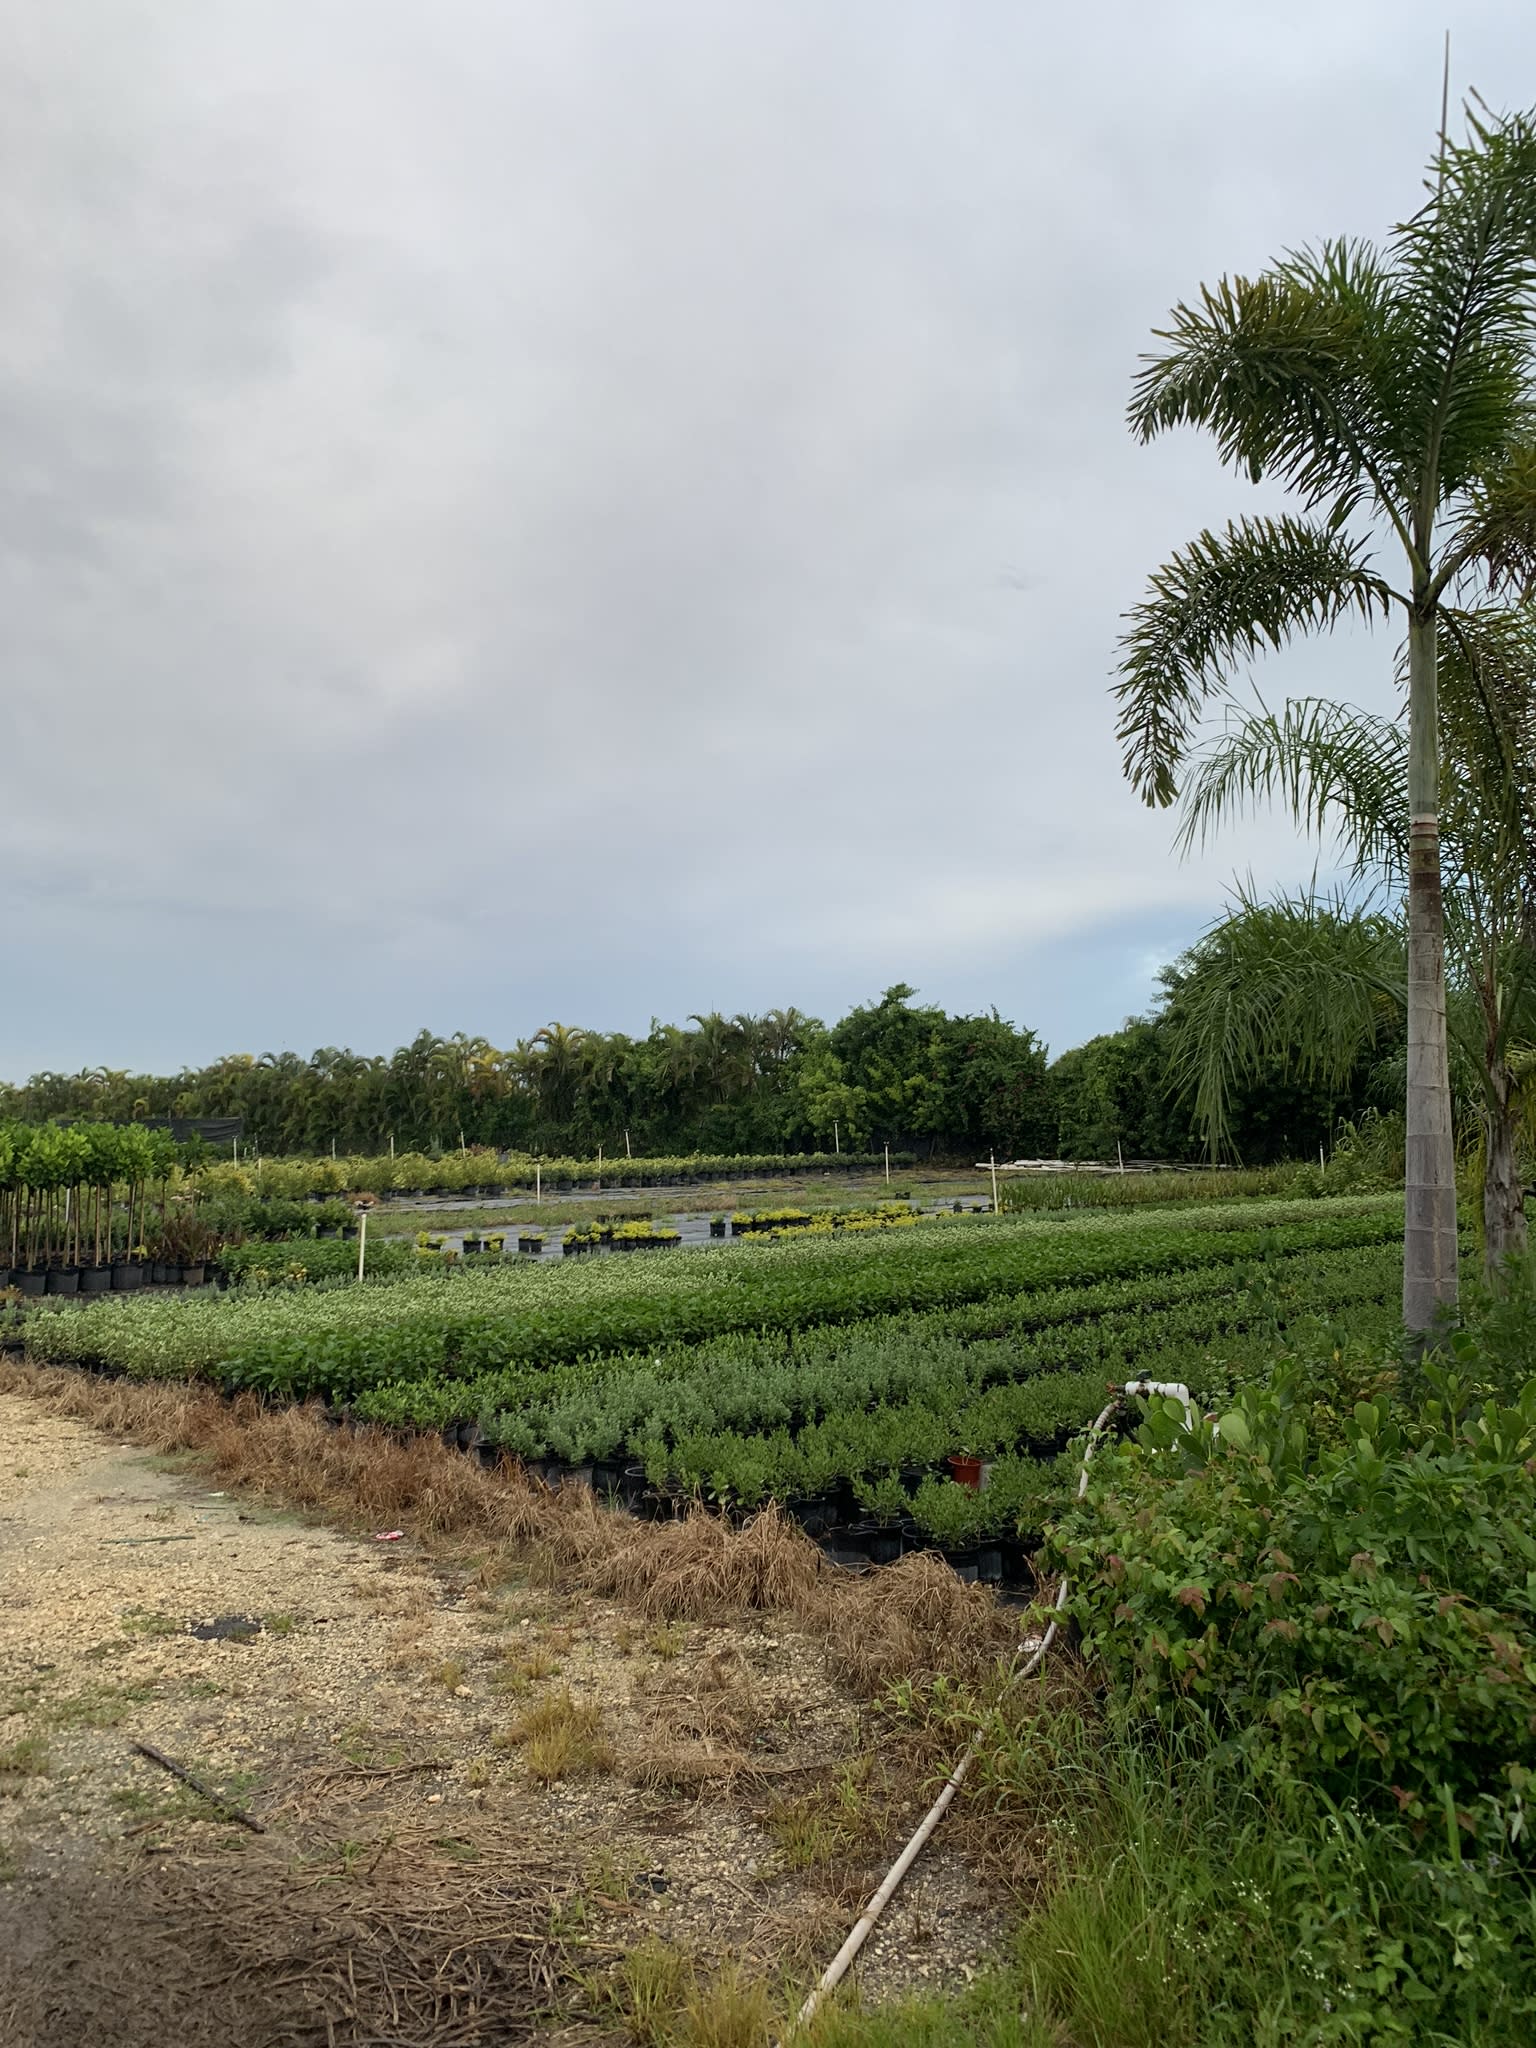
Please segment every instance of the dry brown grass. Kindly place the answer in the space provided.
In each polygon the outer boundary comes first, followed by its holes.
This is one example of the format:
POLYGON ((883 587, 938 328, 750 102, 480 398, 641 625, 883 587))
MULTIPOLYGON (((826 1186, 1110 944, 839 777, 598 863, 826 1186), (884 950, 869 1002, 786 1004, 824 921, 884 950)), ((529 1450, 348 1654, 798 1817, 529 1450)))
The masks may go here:
POLYGON ((962 1583, 940 1557, 917 1553, 843 1585, 828 1610, 826 1648, 831 1675, 862 1698, 873 1699, 898 1679, 920 1682, 941 1672, 958 1679, 977 1679, 992 1668, 998 1657, 1019 1643, 1018 1611, 1003 1608, 985 1588, 962 1583))
POLYGON ((645 1790, 693 1793, 762 1773, 765 1758, 752 1746, 769 1715, 752 1673, 738 1658, 725 1665, 722 1660, 706 1660, 688 1671, 668 1671, 664 1682, 644 1701, 640 1740, 624 1763, 625 1776, 645 1790))
POLYGON ((542 1525, 548 1496, 523 1480, 513 1465, 491 1474, 432 1436, 403 1441, 380 1429, 331 1429, 317 1407, 266 1408, 251 1394, 228 1402, 209 1390, 176 1384, 127 1382, 58 1369, 10 1364, 0 1366, 0 1390, 36 1398, 50 1410, 163 1453, 196 1452, 200 1467, 252 1495, 323 1515, 347 1526, 373 1529, 407 1525, 418 1538, 490 1539, 494 1544, 526 1542, 542 1525))
POLYGON ((229 1403, 208 1389, 114 1381, 66 1370, 0 1362, 0 1389, 35 1399, 51 1410, 160 1451, 193 1453, 201 1470, 231 1487, 359 1530, 401 1526, 436 1559, 466 1566, 482 1591, 523 1567, 546 1584, 614 1600, 650 1624, 723 1619, 749 1612, 785 1612, 824 1634, 832 1675, 861 1697, 874 1698, 893 1680, 942 1672, 976 1678, 1019 1640, 1018 1619, 981 1588, 963 1586, 939 1558, 916 1556, 870 1575, 836 1573, 795 1523, 771 1506, 741 1528, 699 1506, 678 1522, 641 1523, 572 1486, 550 1491, 509 1463, 491 1472, 430 1436, 403 1442, 383 1430, 329 1428, 317 1408, 266 1408, 249 1395, 229 1403))
POLYGON ((158 1862, 103 1878, 68 1872, 28 1898, 37 1918, 16 1952, 0 1955, 0 2039, 35 2048, 71 2048, 95 2040, 120 2048, 160 2048, 170 2033, 185 2048, 430 2048, 491 2039, 514 2040, 540 2039, 548 2015, 579 1995, 579 1978, 607 1946, 589 1931, 574 1952, 558 1932, 561 1907, 580 1896, 579 1871, 482 1814, 476 1819, 471 1862, 429 1834, 394 1827, 383 1839, 266 1838, 233 1857, 158 1862))
POLYGON ((784 1609, 815 1617, 825 1606, 827 1569, 817 1549, 798 1526, 774 1507, 764 1511, 740 1529, 700 1506, 681 1521, 646 1525, 646 1541, 594 1545, 578 1567, 579 1582, 590 1592, 619 1601, 652 1620, 710 1619, 741 1611, 784 1609))

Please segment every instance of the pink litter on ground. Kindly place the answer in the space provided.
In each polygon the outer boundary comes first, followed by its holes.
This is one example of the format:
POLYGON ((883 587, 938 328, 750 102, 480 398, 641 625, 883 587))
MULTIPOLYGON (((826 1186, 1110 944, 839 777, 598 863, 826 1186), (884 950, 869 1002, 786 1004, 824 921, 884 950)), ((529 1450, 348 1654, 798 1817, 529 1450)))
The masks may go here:
POLYGON ((386 1532, 375 1532, 373 1540, 383 1542, 390 1542, 402 1539, 404 1532, 398 1529, 386 1532))

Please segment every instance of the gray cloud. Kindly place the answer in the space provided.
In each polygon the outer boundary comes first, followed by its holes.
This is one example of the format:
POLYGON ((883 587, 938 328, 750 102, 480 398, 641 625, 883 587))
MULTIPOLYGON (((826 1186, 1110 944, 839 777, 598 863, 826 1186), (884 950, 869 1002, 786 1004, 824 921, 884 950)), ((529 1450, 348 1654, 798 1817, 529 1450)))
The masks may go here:
MULTIPOLYGON (((0 1072, 104 1058, 174 1064, 238 1045, 389 1044, 424 1020, 509 1039, 553 1014, 635 1028, 650 1014, 793 1000, 831 1013, 900 976, 950 1004, 996 1002, 1064 1044, 1144 999, 1148 963, 1193 937, 1234 868, 1290 877, 1311 861, 1273 821, 1184 866, 1119 781, 1106 686, 1120 614, 1167 549, 1245 500, 1199 443, 1133 448, 1122 415, 1135 355, 1170 302, 1202 279, 1327 231, 1380 232, 1411 203, 1436 112, 1442 6, 1106 6, 1064 22, 1000 1, 619 1, 80 4, 1 29, 0 610, 11 997, 0 1013, 0 1072)), ((1536 99, 1536 30, 1501 5, 1452 8, 1457 74, 1496 100, 1536 99)), ((1391 644, 1354 637, 1271 664, 1264 682, 1388 699, 1391 644)))

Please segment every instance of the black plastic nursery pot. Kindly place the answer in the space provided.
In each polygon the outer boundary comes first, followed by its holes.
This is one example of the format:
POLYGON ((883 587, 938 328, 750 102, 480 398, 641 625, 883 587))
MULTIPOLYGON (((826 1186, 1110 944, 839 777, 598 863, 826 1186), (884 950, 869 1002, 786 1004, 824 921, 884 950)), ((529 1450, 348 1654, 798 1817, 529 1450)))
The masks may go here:
POLYGON ((835 1501, 829 1495, 804 1497, 794 1497, 785 1502, 786 1512, 813 1538, 826 1534, 836 1526, 838 1517, 835 1501))
POLYGON ((620 1491, 624 1504, 631 1513, 642 1519, 657 1520, 676 1519, 686 1511, 687 1501, 663 1487, 656 1487, 648 1480, 644 1463, 632 1463, 624 1467, 620 1491))
POLYGON ((93 1266, 82 1269, 79 1282, 79 1293, 84 1294, 100 1294, 110 1290, 112 1282, 112 1269, 107 1266, 93 1266))
POLYGON ((727 1223, 723 1221, 710 1221, 710 1234, 712 1238, 721 1239, 725 1238, 727 1233, 727 1223))
POLYGON ((111 1286, 113 1291, 135 1291, 144 1287, 146 1276, 145 1267, 141 1262, 123 1261, 114 1265, 111 1270, 111 1286))
POLYGON ((48 1295, 71 1296, 78 1294, 80 1275, 78 1267, 57 1267, 49 1269, 45 1276, 45 1291, 48 1295))
POLYGON ((831 1539, 837 1549, 877 1566, 893 1563, 903 1554, 904 1540, 899 1525, 868 1521, 858 1521, 836 1529, 831 1539))
POLYGON ((626 1506, 636 1510, 638 1502, 647 1490, 649 1485, 644 1464, 633 1462, 619 1464, 619 1491, 626 1506))
POLYGON ((944 1548, 940 1553, 962 1581, 966 1583, 976 1583, 980 1578, 980 1554, 976 1547, 944 1548))
POLYGON ((13 1272, 12 1285, 28 1298, 40 1297, 46 1292, 47 1274, 41 1270, 23 1270, 13 1272))
POLYGON ((186 1265, 181 1269, 183 1286, 192 1287, 200 1287, 205 1284, 206 1276, 206 1268, 204 1264, 186 1265))

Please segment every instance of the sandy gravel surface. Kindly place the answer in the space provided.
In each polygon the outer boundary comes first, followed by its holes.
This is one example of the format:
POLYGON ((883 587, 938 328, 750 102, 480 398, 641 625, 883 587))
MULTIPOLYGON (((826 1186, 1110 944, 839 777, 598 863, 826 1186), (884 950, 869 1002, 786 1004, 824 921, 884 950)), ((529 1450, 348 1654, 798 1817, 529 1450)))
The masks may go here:
MULTIPOLYGON (((608 1941, 624 1946, 650 1930, 712 1960, 739 1953, 803 1971, 834 1949, 858 1907, 858 1880, 793 1863, 772 1810, 831 1782, 857 1752, 857 1713, 827 1680, 817 1644, 767 1621, 724 1628, 646 1625, 617 1607, 518 1583, 485 1586, 429 1568, 405 1540, 389 1545, 313 1526, 209 1489, 181 1465, 111 1441, 20 1396, 0 1395, 0 2024, 6 2012, 6 1964, 55 1943, 63 1877, 142 1871, 149 1859, 214 1859, 254 1852, 253 1838, 133 1750, 135 1740, 160 1748, 263 1824, 262 1855, 312 1857, 315 1840, 382 1842, 411 1829, 473 1863, 478 1830, 536 1845, 593 1899, 608 1941), (542 1786, 509 1733, 532 1703, 563 1696, 598 1710, 610 1768, 542 1786), (195 1630, 243 1622, 242 1640, 200 1639, 195 1630)), ((865 1993, 963 1979, 1002 1930, 1000 1915, 944 1844, 901 1895, 870 1951, 865 1993)))

